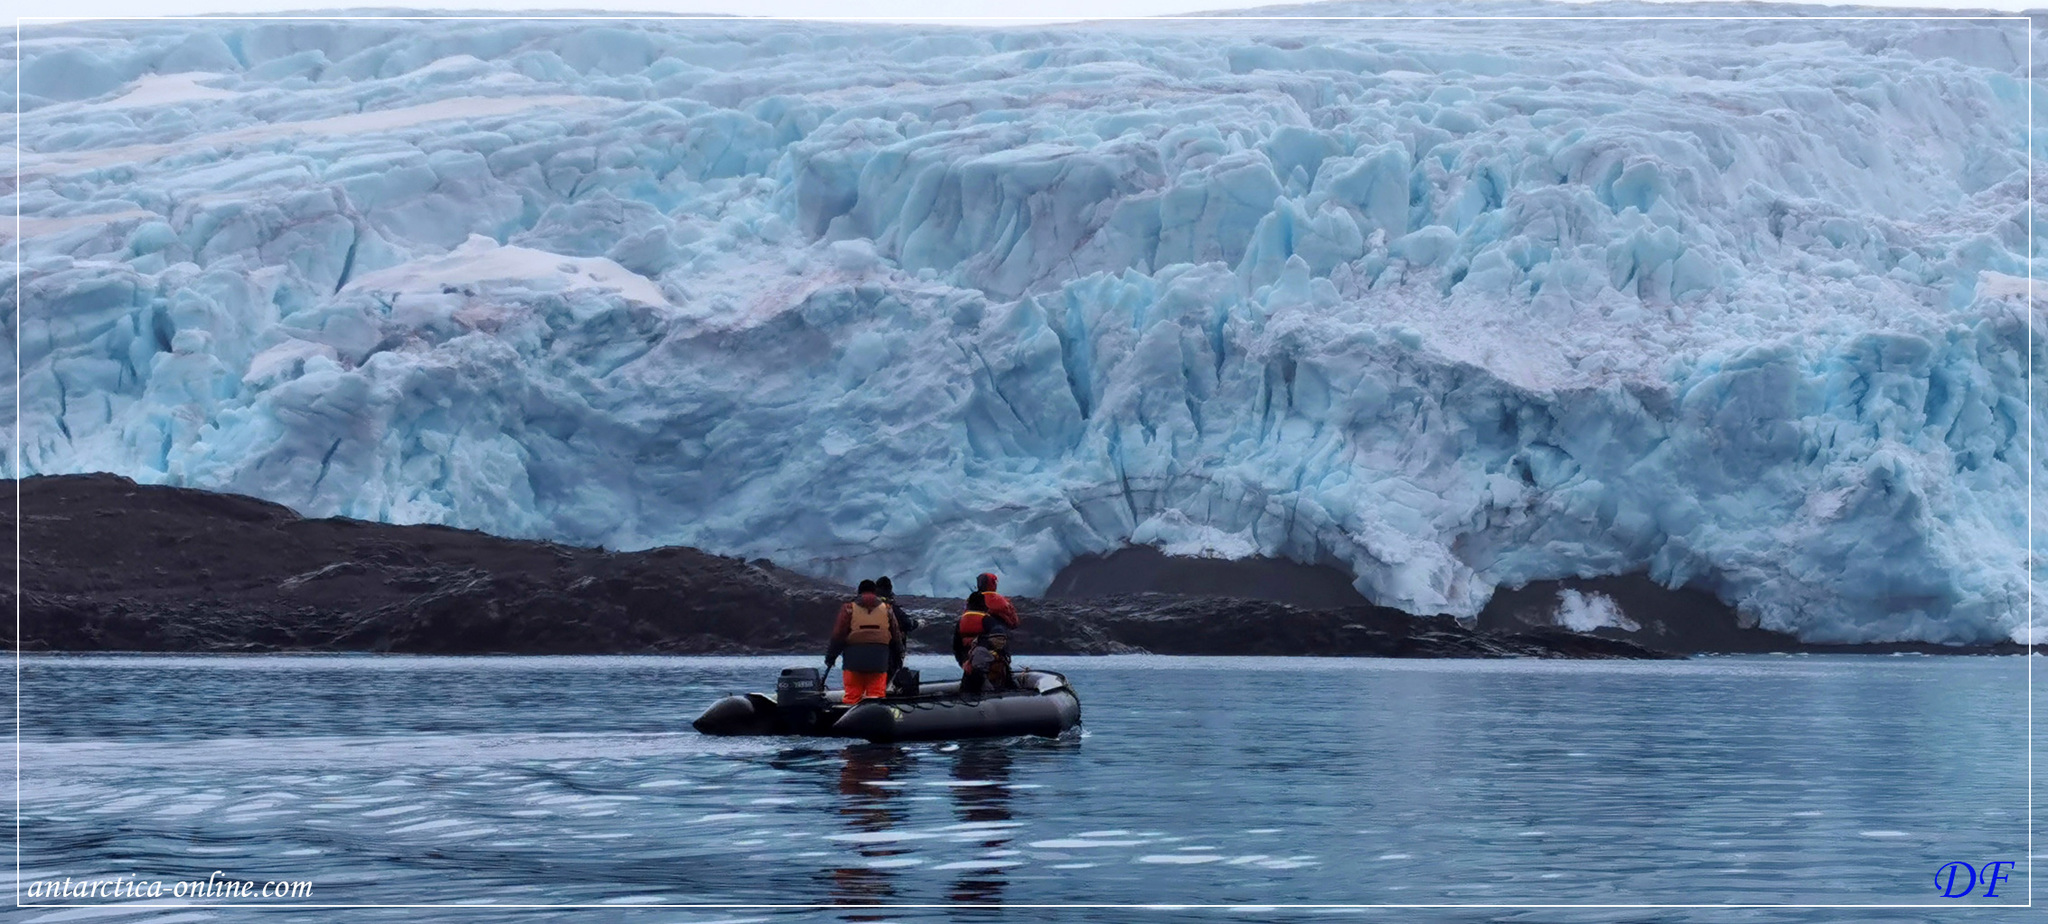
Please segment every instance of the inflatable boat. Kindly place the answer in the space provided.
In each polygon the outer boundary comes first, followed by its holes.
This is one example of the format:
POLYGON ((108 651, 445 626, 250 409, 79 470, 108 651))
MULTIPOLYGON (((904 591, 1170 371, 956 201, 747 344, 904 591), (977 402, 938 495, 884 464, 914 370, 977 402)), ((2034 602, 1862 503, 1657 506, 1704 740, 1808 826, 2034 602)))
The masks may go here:
POLYGON ((1014 689, 975 695, 963 695, 958 682, 919 684, 913 675, 892 685, 890 695, 846 706, 841 691, 823 689, 823 678, 815 667, 784 669, 774 695, 755 693, 730 695, 716 702, 692 723, 699 732, 711 735, 793 735, 858 738, 879 742, 1022 736, 1055 737, 1080 723, 1080 701, 1061 673, 1027 669, 1016 672, 1014 689))

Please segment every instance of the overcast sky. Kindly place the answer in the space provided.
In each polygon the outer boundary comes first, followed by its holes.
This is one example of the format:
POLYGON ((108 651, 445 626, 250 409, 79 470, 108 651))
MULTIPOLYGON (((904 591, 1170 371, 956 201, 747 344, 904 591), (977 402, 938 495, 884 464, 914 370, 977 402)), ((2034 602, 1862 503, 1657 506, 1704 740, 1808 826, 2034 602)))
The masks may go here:
MULTIPOLYGON (((35 5, 41 9, 17 8, 16 16, 32 14, 86 17, 163 16, 221 13, 273 14, 306 9, 366 9, 389 8, 503 12, 540 8, 559 9, 581 8, 606 11, 754 15, 812 18, 878 18, 902 21, 923 21, 962 17, 1005 17, 1037 22, 1182 14, 1205 10, 1249 8, 1273 4, 1224 0, 608 0, 586 3, 552 3, 547 0, 425 0, 403 3, 302 0, 67 0, 63 4, 35 5)), ((1974 0, 1968 3, 1921 0, 1864 0, 1863 6, 2020 11, 2042 0, 1974 0)))

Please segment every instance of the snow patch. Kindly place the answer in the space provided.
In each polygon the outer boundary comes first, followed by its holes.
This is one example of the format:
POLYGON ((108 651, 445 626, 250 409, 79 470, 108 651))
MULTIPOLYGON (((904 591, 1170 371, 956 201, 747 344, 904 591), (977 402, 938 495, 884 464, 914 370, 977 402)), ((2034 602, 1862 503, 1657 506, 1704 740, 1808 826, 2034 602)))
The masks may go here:
POLYGON ((2030 280, 2022 276, 2014 276, 1987 270, 1980 273, 1979 295, 1989 298, 2026 298, 2031 290, 2030 280))
POLYGON ((206 85, 203 81, 222 79, 226 75, 204 72, 189 72, 170 74, 150 74, 139 78, 126 93, 112 100, 91 104, 94 108, 111 109, 169 105, 174 103, 234 99, 242 94, 236 92, 206 85))
POLYGON ((668 300, 650 280, 629 271, 612 260, 600 257, 573 257, 517 246, 504 246, 483 235, 472 235, 464 244, 444 256, 420 259, 359 277, 348 284, 343 291, 371 291, 390 295, 440 293, 444 287, 478 284, 494 284, 527 293, 556 293, 578 290, 596 290, 614 293, 627 300, 650 306, 668 306, 668 300))
POLYGON ((1141 523, 1131 533, 1132 544, 1155 546, 1169 556, 1236 560, 1260 555, 1260 550, 1247 532, 1227 532, 1211 525, 1195 523, 1182 510, 1168 509, 1141 523))
POLYGON ((1560 589, 1559 594, 1559 605, 1554 617, 1554 623, 1575 632, 1588 632, 1600 628, 1615 628, 1633 632, 1640 630, 1641 626, 1626 616, 1612 598, 1598 593, 1584 593, 1570 589, 1560 589))

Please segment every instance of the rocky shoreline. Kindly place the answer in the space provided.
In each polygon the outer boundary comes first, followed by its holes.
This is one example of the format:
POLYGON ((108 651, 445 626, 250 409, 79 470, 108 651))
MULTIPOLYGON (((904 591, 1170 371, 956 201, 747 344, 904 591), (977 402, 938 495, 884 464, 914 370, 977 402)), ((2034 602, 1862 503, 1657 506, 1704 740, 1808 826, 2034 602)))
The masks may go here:
MULTIPOLYGON (((300 651, 458 654, 745 653, 817 654, 846 589, 777 567, 678 547, 623 553, 496 537, 469 530, 301 517, 286 507, 254 498, 135 483, 116 475, 34 476, 21 481, 21 648, 28 651, 248 652, 300 651)), ((1659 658, 1672 656, 1624 641, 1551 630, 1473 631, 1448 618, 1419 618, 1373 605, 1317 609, 1230 598, 1134 594, 1083 600, 1018 600, 1027 621, 1018 642, 1027 651, 1049 654, 1306 655, 1409 657, 1659 658)), ((955 600, 904 598, 905 609, 932 624, 913 634, 913 649, 944 651, 955 600)))
MULTIPOLYGON (((117 475, 34 476, 21 481, 21 648, 26 651, 241 652, 380 652, 434 654, 814 654, 822 651, 831 615, 850 589, 775 566, 675 546, 628 553, 504 538, 462 529, 302 517, 282 505, 249 497, 135 483, 117 475)), ((1666 614, 1633 634, 1603 628, 1582 634, 1539 624, 1555 586, 1503 591, 1473 627, 1362 603, 1315 606, 1208 595, 1133 593, 1017 600, 1028 621, 1018 643, 1033 653, 1501 658, 1669 658, 1691 654, 1756 652, 2010 654, 2024 650, 2017 643, 1963 647, 1913 643, 1813 646, 1783 634, 1737 628, 1709 597, 1695 600, 1625 576, 1572 583, 1611 596, 1630 612, 1666 614)), ((943 651, 958 599, 904 597, 901 604, 926 626, 912 635, 912 650, 943 651)), ((11 606, 14 582, 10 572, 0 585, 11 606)), ((13 509, 0 513, 12 533, 13 509)))

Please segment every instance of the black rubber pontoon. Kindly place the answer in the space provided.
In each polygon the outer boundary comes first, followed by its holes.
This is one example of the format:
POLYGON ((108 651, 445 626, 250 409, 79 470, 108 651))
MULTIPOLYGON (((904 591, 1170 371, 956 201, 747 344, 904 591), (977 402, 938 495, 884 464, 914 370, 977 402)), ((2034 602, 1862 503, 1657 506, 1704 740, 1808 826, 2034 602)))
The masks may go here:
POLYGON ((1061 673, 1039 670, 1018 671, 1015 689, 973 697, 961 696, 958 682, 922 684, 914 695, 893 695, 848 706, 840 702, 841 690, 818 690, 804 681, 814 670, 785 671, 775 696, 757 693, 728 696, 713 704, 692 724, 699 732, 712 735, 795 735, 858 738, 879 742, 1022 736, 1055 737, 1080 723, 1079 699, 1061 673))

